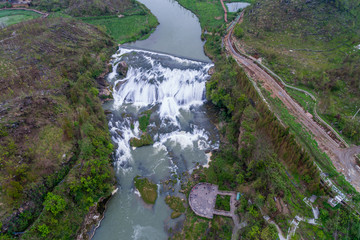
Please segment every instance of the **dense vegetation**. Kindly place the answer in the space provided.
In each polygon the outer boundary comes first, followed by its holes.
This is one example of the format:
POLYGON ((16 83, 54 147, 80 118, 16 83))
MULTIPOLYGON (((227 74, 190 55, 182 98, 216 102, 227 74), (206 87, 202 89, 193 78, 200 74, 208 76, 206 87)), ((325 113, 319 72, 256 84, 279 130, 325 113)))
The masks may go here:
POLYGON ((217 195, 216 199, 215 208, 216 209, 221 210, 230 211, 230 196, 226 195, 227 196, 217 195))
POLYGON ((165 203, 174 211, 171 213, 171 217, 172 219, 177 218, 183 213, 185 212, 185 208, 183 202, 179 197, 171 196, 167 196, 165 199, 165 203))
POLYGON ((12 7, 11 3, 7 2, 3 3, 0 3, 0 9, 5 8, 11 8, 12 7))
MULTIPOLYGON (((250 54, 256 57, 261 57, 265 63, 285 80, 297 86, 312 92, 319 97, 318 110, 319 114, 329 123, 333 126, 351 143, 360 144, 360 128, 359 115, 353 119, 355 112, 359 109, 360 97, 360 84, 359 80, 360 72, 360 50, 356 48, 360 43, 360 7, 358 1, 329 0, 299 1, 289 1, 285 5, 282 1, 261 0, 248 9, 245 14, 244 22, 242 26, 244 33, 242 40, 244 49, 250 54)), ((312 112, 312 101, 308 99, 306 95, 290 92, 305 108, 312 112)))
POLYGON ((1 114, 0 127, 1 131, 0 140, 0 199, 1 205, 0 220, 2 238, 11 238, 15 232, 26 232, 21 236, 25 239, 55 239, 74 238, 89 208, 102 197, 111 194, 114 179, 110 158, 113 149, 108 131, 106 118, 99 100, 96 79, 105 69, 105 62, 115 50, 114 45, 107 35, 92 26, 69 19, 54 18, 33 20, 25 23, 14 25, 0 31, 3 46, 0 50, 1 114))
MULTIPOLYGON (((321 197, 314 204, 320 208, 320 218, 316 226, 308 224, 302 222, 293 239, 333 239, 334 237, 346 239, 359 239, 358 232, 360 225, 359 217, 350 213, 349 209, 342 207, 332 208, 327 202, 328 196, 320 185, 319 173, 313 163, 314 153, 310 151, 304 151, 303 146, 299 144, 300 140, 291 133, 295 130, 288 127, 284 127, 260 98, 246 75, 233 59, 226 57, 221 47, 221 37, 225 31, 225 26, 220 23, 215 29, 210 26, 214 23, 206 22, 203 16, 199 16, 203 28, 214 30, 209 34, 204 35, 207 41, 205 45, 206 53, 215 61, 216 71, 207 85, 207 98, 217 107, 219 117, 215 122, 219 127, 222 138, 220 150, 214 154, 209 168, 196 170, 187 184, 182 185, 187 195, 193 185, 204 181, 219 185, 221 189, 240 191, 242 195, 238 211, 241 221, 247 221, 248 226, 242 229, 240 233, 242 239, 277 239, 277 232, 276 227, 264 220, 263 215, 268 215, 280 228, 286 234, 291 222, 296 215, 304 217, 313 218, 311 208, 304 203, 303 199, 313 194, 321 197)), ((196 239, 200 238, 213 239, 229 239, 232 231, 229 227, 229 219, 221 217, 216 217, 212 220, 206 220, 195 215, 189 209, 182 232, 175 234, 174 239, 196 239)), ((182 1, 179 2, 197 14, 203 14, 195 7, 197 3, 206 4, 211 7, 212 1, 199 1, 195 4, 182 1)), ((246 37, 247 31, 238 30, 239 37, 246 37)))
POLYGON ((34 0, 32 3, 35 8, 46 11, 53 12, 52 17, 62 16, 63 17, 75 17, 83 21, 97 26, 105 30, 116 42, 121 43, 129 42, 148 37, 151 32, 155 29, 158 24, 156 17, 142 4, 134 0, 117 0, 95 1, 97 0, 85 1, 61 0, 62 1, 52 0, 34 0))
POLYGON ((134 183, 136 188, 140 193, 141 196, 145 203, 150 204, 155 204, 155 202, 157 198, 157 192, 158 188, 156 184, 152 183, 149 179, 145 178, 141 178, 140 176, 136 176, 134 179, 134 183))
POLYGON ((93 16, 110 15, 117 14, 123 12, 131 7, 134 2, 133 0, 103 0, 101 1, 95 0, 38 0, 32 0, 32 6, 41 10, 49 12, 54 12, 61 11, 72 16, 78 17, 81 16, 93 16))

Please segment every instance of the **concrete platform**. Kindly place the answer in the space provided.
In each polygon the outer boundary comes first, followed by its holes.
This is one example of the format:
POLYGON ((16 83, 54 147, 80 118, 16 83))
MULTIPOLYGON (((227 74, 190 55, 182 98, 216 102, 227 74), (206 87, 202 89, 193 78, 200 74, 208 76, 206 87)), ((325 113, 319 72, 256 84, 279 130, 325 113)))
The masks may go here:
POLYGON ((191 191, 189 195, 189 204, 192 210, 199 216, 211 219, 213 218, 214 210, 216 201, 216 197, 218 193, 218 187, 219 186, 208 183, 200 183, 196 185, 195 185, 191 191))

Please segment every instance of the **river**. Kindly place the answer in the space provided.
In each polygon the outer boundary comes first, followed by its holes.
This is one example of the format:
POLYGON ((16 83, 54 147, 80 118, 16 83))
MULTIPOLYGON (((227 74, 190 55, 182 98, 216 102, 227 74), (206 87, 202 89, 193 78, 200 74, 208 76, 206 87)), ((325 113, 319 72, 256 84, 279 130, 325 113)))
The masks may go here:
POLYGON ((109 74, 108 80, 114 87, 113 93, 114 101, 109 102, 103 106, 112 112, 109 118, 109 127, 116 149, 114 153, 114 164, 118 185, 118 191, 109 202, 103 219, 93 238, 101 240, 122 239, 168 239, 170 229, 178 229, 184 219, 184 215, 177 219, 170 219, 171 210, 165 203, 164 199, 168 195, 186 197, 179 194, 181 176, 199 165, 208 165, 209 155, 205 153, 218 148, 219 138, 215 126, 210 123, 204 106, 205 98, 205 83, 209 78, 208 71, 212 64, 203 51, 203 43, 200 38, 201 30, 199 22, 195 15, 180 6, 176 1, 168 0, 141 0, 153 13, 161 23, 148 39, 121 46, 112 59, 113 72, 109 74), (133 179, 138 175, 148 178, 159 186, 158 198, 153 206, 146 205, 140 197, 134 186, 133 179), (145 111, 151 112, 149 125, 147 130, 154 140, 154 145, 135 148, 130 147, 129 140, 133 137, 140 137, 139 118, 145 111), (119 61, 125 61, 129 67, 126 77, 122 80, 116 72, 119 61), (168 179, 177 179, 177 183, 169 188, 161 184, 168 179))

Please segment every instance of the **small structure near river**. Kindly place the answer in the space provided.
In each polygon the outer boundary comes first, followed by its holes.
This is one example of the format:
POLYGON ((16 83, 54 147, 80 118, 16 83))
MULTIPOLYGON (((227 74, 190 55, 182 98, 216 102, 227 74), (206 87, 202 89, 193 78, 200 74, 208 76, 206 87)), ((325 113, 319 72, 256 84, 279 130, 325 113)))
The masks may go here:
POLYGON ((190 193, 189 198, 189 204, 192 210, 199 216, 211 219, 213 218, 214 210, 215 209, 216 197, 218 193, 218 186, 216 185, 211 184, 207 183, 200 183, 193 187, 193 188, 190 193))
POLYGON ((208 183, 199 183, 192 188, 189 195, 189 205, 196 215, 210 219, 212 219, 214 214, 228 217, 232 217, 234 223, 233 234, 233 238, 236 238, 237 233, 241 228, 247 226, 246 222, 240 223, 240 219, 236 212, 237 193, 232 191, 222 191, 218 190, 218 186, 208 183), (216 199, 217 195, 230 196, 230 211, 219 210, 215 209, 216 199))

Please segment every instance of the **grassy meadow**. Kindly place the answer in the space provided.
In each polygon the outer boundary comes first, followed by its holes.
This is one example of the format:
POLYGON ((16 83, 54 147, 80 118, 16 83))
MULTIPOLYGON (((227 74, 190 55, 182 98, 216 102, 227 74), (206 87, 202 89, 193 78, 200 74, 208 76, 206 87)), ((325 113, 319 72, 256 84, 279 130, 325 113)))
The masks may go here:
POLYGON ((141 13, 137 15, 133 15, 122 17, 121 18, 116 15, 112 16, 108 16, 92 17, 81 18, 84 22, 98 26, 105 29, 106 32, 115 39, 115 41, 121 44, 127 42, 135 41, 141 36, 145 36, 151 33, 154 28, 159 24, 155 16, 151 14, 142 15, 141 13))
POLYGON ((0 13, 0 26, 8 26, 19 23, 25 21, 41 17, 41 14, 36 13, 31 11, 21 10, 1 10, 0 13))

